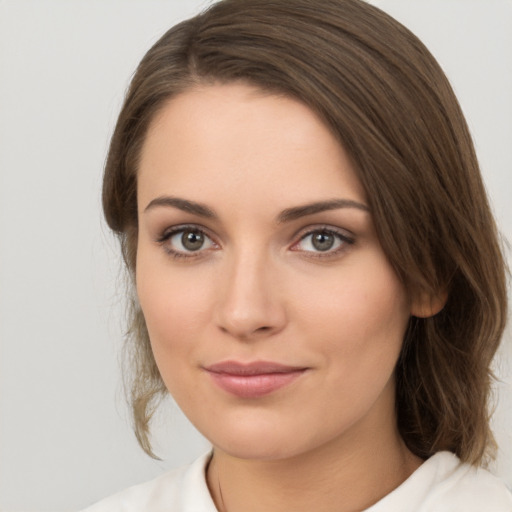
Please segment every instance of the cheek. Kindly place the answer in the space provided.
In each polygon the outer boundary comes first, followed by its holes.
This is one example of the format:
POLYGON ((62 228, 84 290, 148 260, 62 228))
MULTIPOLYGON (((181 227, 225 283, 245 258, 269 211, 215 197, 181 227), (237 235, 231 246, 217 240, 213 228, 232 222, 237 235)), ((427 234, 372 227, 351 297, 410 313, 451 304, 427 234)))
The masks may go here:
POLYGON ((155 360, 165 382, 170 385, 166 376, 175 374, 180 371, 180 362, 191 353, 198 338, 198 332, 203 331, 210 315, 209 310, 210 290, 204 281, 200 287, 201 277, 196 271, 192 276, 189 272, 177 272, 167 265, 162 265, 145 258, 139 254, 136 279, 138 297, 145 319, 155 360))
POLYGON ((301 328, 302 332, 308 332, 310 343, 321 357, 322 365, 326 370, 318 387, 324 393, 317 401, 329 404, 328 412, 322 411, 324 421, 335 429, 342 423, 347 428, 375 409, 375 404, 386 404, 382 407, 392 408, 394 401, 394 370, 400 353, 409 316, 407 299, 403 288, 388 265, 376 260, 370 265, 356 265, 325 282, 321 288, 315 287, 316 292, 308 295, 301 328))
POLYGON ((363 256, 352 264, 346 266, 337 273, 332 273, 325 279, 296 292, 297 296, 304 297, 299 316, 302 320, 304 329, 318 333, 317 338, 318 342, 329 356, 330 364, 341 363, 351 375, 356 375, 358 371, 367 376, 371 370, 386 366, 386 372, 393 368, 400 352, 409 317, 409 306, 405 291, 392 269, 382 256, 371 253, 363 256))

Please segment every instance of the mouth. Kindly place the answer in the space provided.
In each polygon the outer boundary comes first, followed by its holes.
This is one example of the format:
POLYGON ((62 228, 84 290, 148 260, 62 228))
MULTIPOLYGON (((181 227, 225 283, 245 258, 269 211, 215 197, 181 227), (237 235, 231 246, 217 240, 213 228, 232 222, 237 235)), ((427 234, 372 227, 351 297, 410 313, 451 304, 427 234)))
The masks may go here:
POLYGON ((308 368, 283 365, 278 363, 262 361, 258 361, 247 364, 231 361, 224 361, 204 368, 216 385, 225 391, 240 398, 257 398, 265 396, 275 392, 293 382, 305 373, 308 368))

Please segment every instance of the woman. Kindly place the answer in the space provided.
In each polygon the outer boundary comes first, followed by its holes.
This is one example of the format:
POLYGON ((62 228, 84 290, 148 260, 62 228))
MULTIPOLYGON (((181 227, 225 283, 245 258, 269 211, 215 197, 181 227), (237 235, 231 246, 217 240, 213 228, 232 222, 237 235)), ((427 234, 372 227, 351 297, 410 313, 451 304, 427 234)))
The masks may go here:
POLYGON ((144 57, 132 81, 112 139, 104 177, 103 202, 107 223, 118 235, 135 290, 131 315, 134 370, 131 396, 137 438, 150 455, 149 424, 158 401, 169 391, 195 426, 212 442, 213 450, 192 465, 93 505, 91 512, 106 510, 254 511, 258 510, 373 511, 512 510, 512 497, 503 484, 479 467, 492 457, 493 440, 489 427, 490 364, 498 346, 507 314, 504 264, 468 130, 453 92, 436 62, 414 35, 379 10, 357 0, 225 0, 167 32, 144 57))

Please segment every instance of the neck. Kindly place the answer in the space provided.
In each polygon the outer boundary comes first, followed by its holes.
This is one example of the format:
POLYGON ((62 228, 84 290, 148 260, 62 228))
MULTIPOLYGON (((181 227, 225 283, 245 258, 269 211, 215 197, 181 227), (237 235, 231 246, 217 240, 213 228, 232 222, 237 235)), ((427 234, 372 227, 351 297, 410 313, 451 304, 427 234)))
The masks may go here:
POLYGON ((298 512, 315 510, 315 512, 352 512, 364 510, 379 500, 401 484, 423 462, 408 451, 395 428, 387 432, 368 432, 369 436, 364 435, 359 427, 354 435, 346 434, 343 439, 336 439, 318 449, 285 459, 275 460, 246 460, 237 458, 219 449, 215 449, 207 474, 208 486, 219 512, 259 512, 271 510, 275 512, 293 511, 298 512), (364 443, 357 441, 362 436, 364 443), (370 438, 375 442, 366 442, 370 438))

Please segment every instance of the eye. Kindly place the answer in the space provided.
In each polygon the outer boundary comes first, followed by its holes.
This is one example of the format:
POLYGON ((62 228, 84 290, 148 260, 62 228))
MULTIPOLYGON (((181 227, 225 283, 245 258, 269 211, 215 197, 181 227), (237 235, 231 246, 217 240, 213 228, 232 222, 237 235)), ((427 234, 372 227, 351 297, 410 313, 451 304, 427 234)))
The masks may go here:
POLYGON ((166 231, 158 241, 163 245, 167 252, 177 257, 188 257, 200 254, 206 250, 217 247, 214 241, 203 231, 196 227, 179 227, 166 231))
POLYGON ((331 229, 324 228, 310 231, 301 237, 297 243, 293 245, 291 249, 295 251, 299 251, 315 253, 335 254, 346 247, 346 245, 350 245, 354 243, 354 240, 345 235, 331 229))

